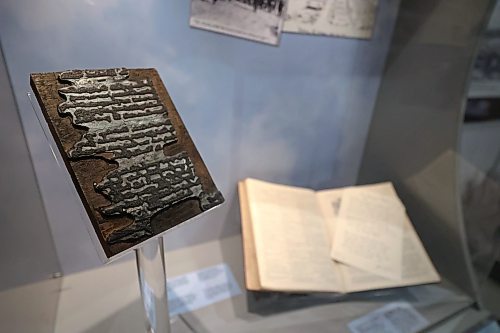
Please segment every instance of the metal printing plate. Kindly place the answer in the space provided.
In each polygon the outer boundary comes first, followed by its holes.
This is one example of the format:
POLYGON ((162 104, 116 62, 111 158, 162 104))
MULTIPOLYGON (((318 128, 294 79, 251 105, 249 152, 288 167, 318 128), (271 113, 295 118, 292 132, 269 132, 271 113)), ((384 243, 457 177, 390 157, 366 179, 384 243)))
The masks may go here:
POLYGON ((202 212, 222 203, 224 199, 212 180, 156 71, 152 69, 135 69, 116 68, 99 70, 73 70, 55 73, 31 74, 31 84, 49 126, 103 247, 108 257, 115 255, 202 212))

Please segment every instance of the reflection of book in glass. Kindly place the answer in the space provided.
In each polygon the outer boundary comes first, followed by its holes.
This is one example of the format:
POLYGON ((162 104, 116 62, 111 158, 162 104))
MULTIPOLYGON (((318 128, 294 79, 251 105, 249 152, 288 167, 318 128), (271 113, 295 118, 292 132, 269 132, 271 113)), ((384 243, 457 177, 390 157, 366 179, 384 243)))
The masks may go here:
POLYGON ((467 99, 464 120, 465 122, 480 121, 500 119, 500 98, 471 98, 467 99))
POLYGON ((309 189, 273 184, 247 178, 239 183, 245 263, 246 285, 249 290, 287 291, 294 292, 350 292, 439 282, 440 278, 425 251, 392 185, 388 183, 315 192, 309 189))
POLYGON ((487 33, 479 48, 471 74, 471 83, 469 88, 468 97, 471 98, 500 98, 500 34, 491 32, 487 33))

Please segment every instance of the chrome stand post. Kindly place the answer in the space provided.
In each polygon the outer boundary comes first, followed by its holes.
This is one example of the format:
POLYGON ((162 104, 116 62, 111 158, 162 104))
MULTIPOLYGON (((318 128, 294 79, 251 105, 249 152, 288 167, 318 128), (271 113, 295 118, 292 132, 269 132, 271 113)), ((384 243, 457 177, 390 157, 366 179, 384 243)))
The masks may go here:
POLYGON ((141 247, 135 250, 141 295, 145 312, 147 333, 171 333, 169 312, 168 307, 167 288, 163 241, 162 236, 147 242, 141 247))

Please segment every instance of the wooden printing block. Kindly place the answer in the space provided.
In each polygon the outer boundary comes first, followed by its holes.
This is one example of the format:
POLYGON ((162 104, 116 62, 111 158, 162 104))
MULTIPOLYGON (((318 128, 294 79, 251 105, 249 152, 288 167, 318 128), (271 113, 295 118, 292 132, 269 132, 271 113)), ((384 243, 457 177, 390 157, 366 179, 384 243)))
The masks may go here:
POLYGON ((152 69, 135 69, 115 68, 100 70, 73 70, 61 72, 31 74, 31 85, 53 136, 103 249, 108 258, 113 256, 220 204, 224 201, 191 139, 156 70, 152 69))

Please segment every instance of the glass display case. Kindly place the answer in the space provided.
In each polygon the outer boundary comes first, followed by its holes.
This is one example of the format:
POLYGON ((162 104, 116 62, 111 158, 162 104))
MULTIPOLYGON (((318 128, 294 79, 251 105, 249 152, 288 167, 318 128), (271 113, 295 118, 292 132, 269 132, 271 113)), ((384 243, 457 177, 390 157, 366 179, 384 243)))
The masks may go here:
MULTIPOLYGON (((284 2, 221 0, 200 2, 193 13, 189 1, 47 1, 7 0, 0 3, 0 102, 3 118, 0 127, 2 162, 0 169, 0 261, 4 268, 0 277, 0 332, 146 332, 144 311, 133 252, 103 265, 88 229, 89 220, 66 171, 54 157, 52 145, 28 97, 30 73, 92 68, 156 68, 226 202, 220 207, 169 230, 164 236, 171 332, 378 332, 375 325, 389 325, 391 332, 479 332, 494 325, 500 314, 500 282, 489 274, 499 259, 500 209, 498 79, 500 6, 496 1, 394 0, 367 1, 374 10, 371 32, 367 34, 365 25, 351 35, 344 26, 341 35, 307 34, 297 28, 272 30, 273 45, 234 37, 254 34, 250 25, 232 36, 190 27, 190 16, 198 15, 208 24, 202 8, 213 6, 237 6, 232 10, 252 12, 261 19, 284 17, 284 2), (240 210, 237 182, 249 177, 316 190, 391 181, 441 278, 441 283, 350 293, 302 293, 254 292, 246 289, 240 210), (406 317, 407 328, 395 325, 406 317)), ((307 1, 308 16, 332 5, 359 15, 359 0, 307 1)), ((288 0, 295 13, 301 1, 288 0)))

